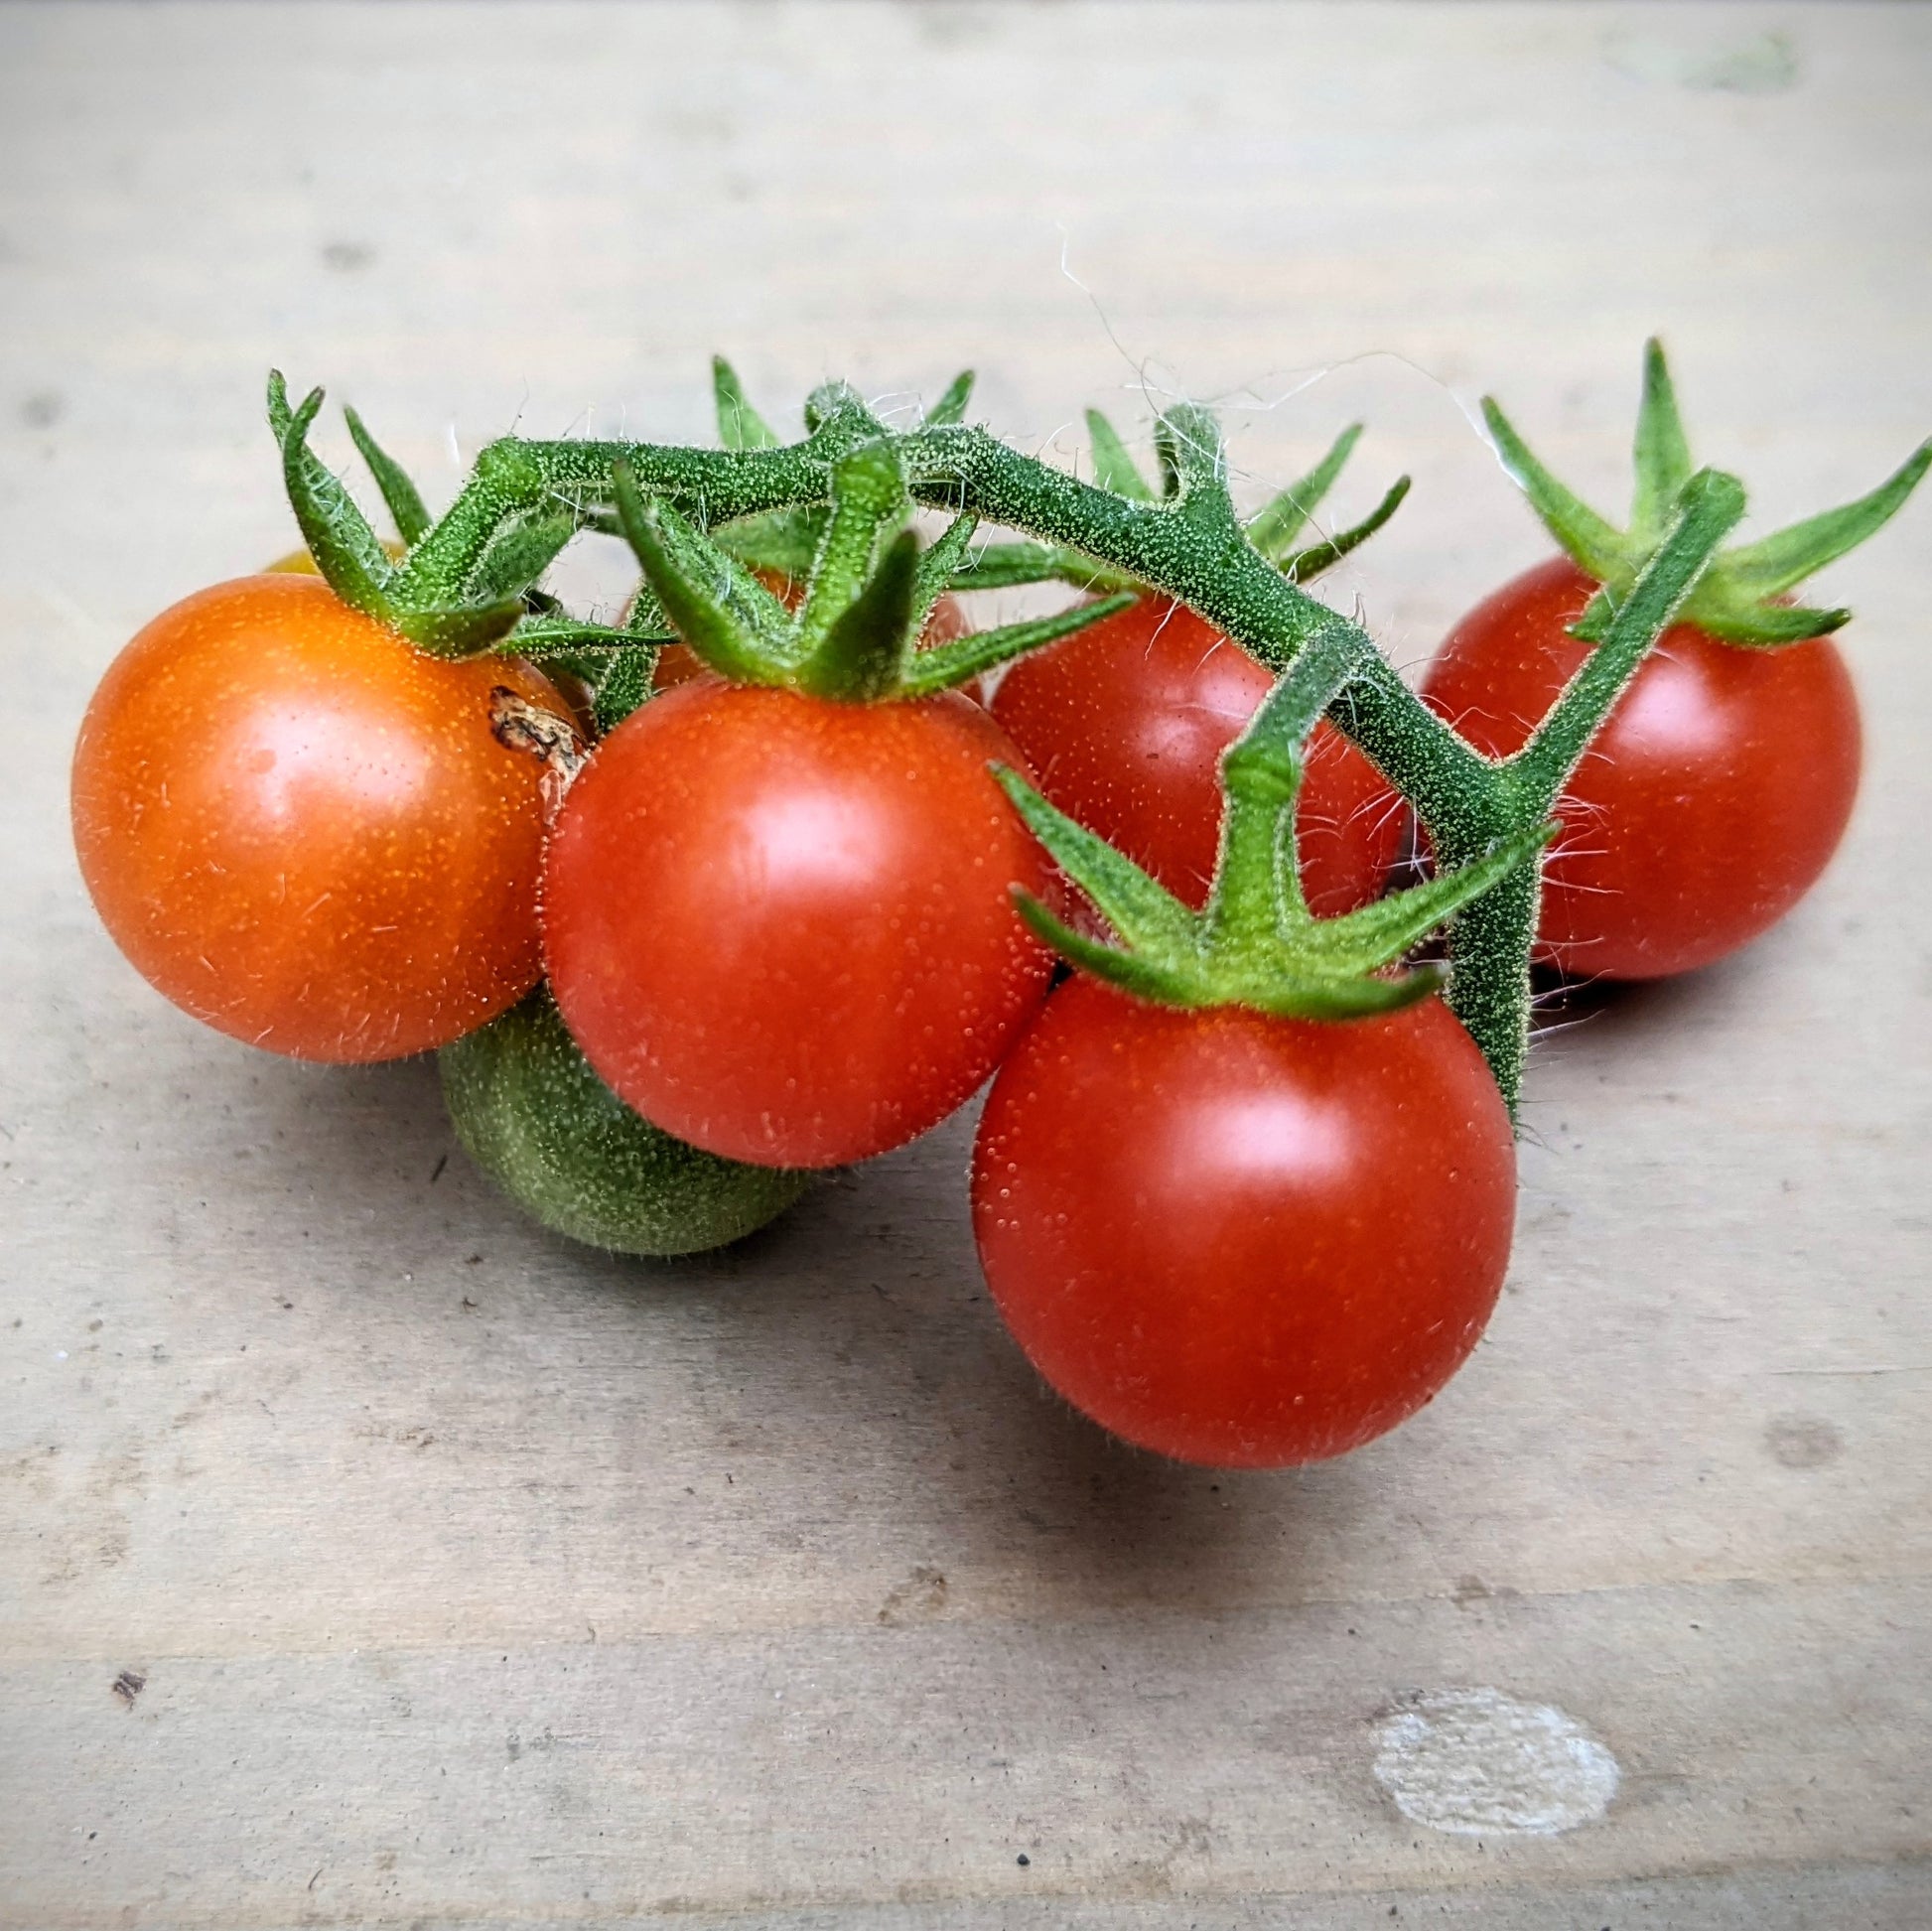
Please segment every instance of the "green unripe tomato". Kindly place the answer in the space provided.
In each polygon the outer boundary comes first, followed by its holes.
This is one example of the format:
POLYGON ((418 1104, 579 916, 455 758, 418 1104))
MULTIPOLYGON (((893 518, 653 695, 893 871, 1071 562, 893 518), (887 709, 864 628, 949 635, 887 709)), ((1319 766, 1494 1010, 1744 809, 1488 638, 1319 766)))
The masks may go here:
POLYGON ((766 1224, 804 1193, 813 1176, 809 1172, 749 1166, 700 1151, 655 1127, 627 1107, 604 1084, 569 1034, 545 985, 521 1004, 439 1052, 444 1093, 459 1140, 483 1172, 540 1223, 577 1240, 612 1251, 654 1256, 686 1254, 726 1245, 766 1224))

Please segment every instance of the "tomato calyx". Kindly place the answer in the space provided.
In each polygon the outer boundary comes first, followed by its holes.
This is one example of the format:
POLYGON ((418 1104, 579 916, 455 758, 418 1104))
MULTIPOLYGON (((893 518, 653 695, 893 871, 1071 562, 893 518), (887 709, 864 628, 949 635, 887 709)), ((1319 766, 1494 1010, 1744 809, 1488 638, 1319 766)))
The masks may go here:
POLYGON ((1124 594, 1041 620, 982 631, 925 649, 918 643, 931 613, 964 559, 978 519, 962 514, 927 548, 904 526, 913 509, 901 461, 889 442, 862 441, 830 464, 830 496, 800 604, 792 611, 745 565, 666 501, 646 501, 627 464, 615 465, 614 484, 619 524, 637 557, 648 589, 679 638, 710 668, 734 683, 779 688, 835 703, 864 704, 931 696, 1126 609, 1133 599, 1124 594))
POLYGON ((1076 967, 1144 1001, 1188 1009, 1236 1005, 1278 1017, 1338 1022, 1396 1010, 1441 989, 1448 971, 1435 961, 1389 972, 1423 937, 1533 860, 1558 827, 1545 821, 1505 836, 1451 871, 1340 917, 1316 918, 1305 902, 1295 845, 1295 808, 1305 772, 1308 739, 1352 668, 1344 652, 1315 645, 1303 653, 1222 759, 1223 810, 1218 861, 1205 907, 1195 913, 1121 853, 1065 815, 1014 772, 999 766, 995 774, 1035 835, 1120 936, 1116 946, 1075 931, 1035 897, 1016 892, 1016 907, 1037 935, 1076 967))
MULTIPOLYGON (((750 569, 788 582, 802 582, 807 577, 824 537, 829 511, 824 503, 812 503, 759 513, 718 527, 710 533, 717 545, 750 569)), ((720 444, 734 452, 779 449, 783 440, 751 401, 734 367, 721 355, 713 355, 713 384, 720 444)), ((624 535, 615 514, 605 526, 614 534, 624 535)), ((807 404, 807 417, 820 420, 816 406, 807 404)), ((960 377, 970 391, 971 374, 960 377)))
MULTIPOLYGON (((1298 548, 1297 544, 1345 466, 1364 430, 1359 422, 1343 430, 1319 461, 1245 522, 1246 541, 1291 582, 1306 585, 1383 528, 1409 493, 1412 479, 1401 475, 1367 516, 1350 526, 1298 548)), ((952 582, 955 590, 1011 588, 1048 581, 1060 581, 1087 592, 1149 591, 1145 581, 1068 546, 1019 540, 988 545, 974 553, 952 582)), ((1151 506, 1179 494, 1183 472, 1174 423, 1166 416, 1157 423, 1155 442, 1162 486, 1158 492, 1148 482, 1111 421, 1097 408, 1085 411, 1097 486, 1128 501, 1151 506)))
MULTIPOLYGON (((764 575, 802 583, 809 577, 831 515, 828 504, 814 503, 754 514, 717 526, 709 532, 717 545, 746 566, 764 575)), ((782 449, 782 439, 751 402, 733 365, 721 355, 713 356, 713 382, 720 443, 730 452, 782 449)), ((846 386, 834 384, 808 398, 804 411, 808 429, 816 433, 845 410, 854 422, 875 420, 846 386)), ((961 423, 975 382, 973 370, 959 373, 921 418, 924 428, 961 423)), ((614 516, 605 526, 614 534, 622 534, 614 516)))
MULTIPOLYGON (((400 551, 379 539, 346 487, 314 453, 307 441, 326 394, 315 388, 292 410, 281 372, 270 371, 267 395, 268 420, 282 453, 285 486, 306 546, 320 573, 343 602, 383 623, 427 655, 458 660, 491 650, 575 675, 594 685, 612 653, 662 639, 640 634, 635 624, 620 629, 574 620, 536 585, 581 524, 577 511, 544 500, 505 520, 454 589, 419 568, 419 547, 434 527, 413 482, 377 444, 353 409, 345 411, 351 438, 369 468, 401 538, 400 551)), ((652 606, 637 614, 645 624, 658 616, 652 606)))
MULTIPOLYGON (((1635 487, 1627 526, 1620 530, 1569 490, 1537 460, 1493 398, 1484 397, 1481 407, 1500 459, 1537 515, 1567 554, 1600 586, 1572 631, 1584 641, 1600 642, 1617 609, 1664 538, 1672 509, 1694 467, 1663 348, 1654 337, 1646 344, 1642 394, 1634 442, 1635 487)), ((1793 606, 1786 596, 1819 570, 1865 541, 1902 506, 1932 465, 1932 440, 1927 440, 1884 483, 1854 501, 1820 513, 1752 543, 1716 555, 1679 615, 1725 643, 1771 649, 1827 634, 1850 621, 1850 610, 1793 606)))

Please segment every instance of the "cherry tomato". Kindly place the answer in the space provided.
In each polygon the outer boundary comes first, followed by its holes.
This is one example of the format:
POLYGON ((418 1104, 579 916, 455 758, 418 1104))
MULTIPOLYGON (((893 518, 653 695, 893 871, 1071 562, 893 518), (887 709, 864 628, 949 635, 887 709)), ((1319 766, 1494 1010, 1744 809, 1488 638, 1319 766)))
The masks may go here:
MULTIPOLYGON (((1560 813, 1566 827, 1546 869, 1539 955, 1568 973, 1636 980, 1707 966, 1758 936, 1792 907, 1826 868, 1849 821, 1858 788, 1862 736, 1856 696, 1843 657, 1828 638, 1768 650, 1725 644, 1688 623, 1668 629, 1618 703, 1575 774, 1560 813)), ((1423 693, 1479 751, 1499 757, 1518 751, 1590 650, 1568 633, 1596 586, 1567 558, 1556 558, 1512 581, 1470 612, 1452 630, 1428 672, 1423 693)))
POLYGON ((1018 763, 1017 751, 980 708, 955 695, 862 707, 705 679, 685 683, 643 706, 600 745, 559 814, 545 876, 546 953, 552 986, 569 1028, 604 1080, 633 1108, 678 1138, 731 1159, 800 1168, 837 1166, 889 1150, 939 1122, 981 1084, 1045 992, 1052 962, 1012 910, 1010 887, 1048 893, 1048 865, 986 770, 989 759, 1018 763))
MULTIPOLYGON (((1051 802, 1131 857, 1179 897, 1198 909, 1205 899, 1217 853, 1220 813, 1219 760, 1273 686, 1268 671, 1186 608, 1147 600, 1016 664, 1003 675, 988 707, 1040 772, 1040 787, 1051 802)), ((1363 756, 1324 723, 1312 735, 1297 820, 1302 879, 1311 909, 1326 916, 1351 910, 1377 897, 1399 852, 1404 819, 1400 800, 1363 756)))
POLYGON ((1124 1439, 1183 1460, 1221 1466, 1276 1466, 1335 1456, 1394 1427, 1429 1401, 1474 1347, 1501 1289, 1513 1228, 1514 1147, 1505 1107, 1473 1042, 1439 1000, 1346 1024, 1280 1020, 1237 1008, 1184 1011, 1142 1004, 1082 976, 1059 989, 1000 1070, 982 1116, 973 1164, 972 1205, 981 1261, 1001 1312, 1037 1370, 1076 1407, 1124 1439))
MULTIPOLYGON (((958 600, 946 594, 934 606, 920 637, 922 648, 971 635, 973 627, 958 600)), ((653 676, 653 688, 662 691, 706 674, 706 666, 685 644, 672 642, 659 651, 653 676)), ((789 580, 766 572, 756 572, 766 585, 789 605, 795 605, 803 591, 795 591, 789 580)))
POLYGON ((71 774, 73 828, 82 874, 109 934, 153 986, 192 1015, 245 1041, 302 1058, 354 1062, 401 1056, 452 1040, 520 999, 540 974, 537 898, 544 828, 543 764, 491 736, 491 692, 499 686, 544 709, 562 708, 546 680, 527 667, 498 657, 455 663, 433 660, 339 600, 320 579, 296 574, 241 579, 202 591, 155 618, 118 656, 89 704, 71 774))
POLYGON ((772 1219, 806 1191, 812 1175, 728 1161, 687 1146, 639 1117, 605 1086, 565 1029, 547 989, 541 987, 521 1004, 446 1048, 439 1055, 445 1097, 461 1143, 485 1173, 540 1223, 586 1244, 625 1253, 666 1256, 707 1250, 740 1239, 772 1219))

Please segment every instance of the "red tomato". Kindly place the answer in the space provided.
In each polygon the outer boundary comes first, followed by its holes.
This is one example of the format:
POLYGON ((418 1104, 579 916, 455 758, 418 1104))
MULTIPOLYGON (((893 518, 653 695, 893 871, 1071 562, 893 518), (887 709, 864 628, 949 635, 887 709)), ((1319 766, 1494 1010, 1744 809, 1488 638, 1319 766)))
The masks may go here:
POLYGON ((354 1062, 400 1056, 452 1041, 513 1004, 535 984, 541 964, 536 909, 544 828, 543 765, 491 736, 491 690, 500 686, 545 709, 563 708, 544 678, 511 660, 435 661, 342 602, 318 578, 294 574, 241 579, 203 590, 154 619, 117 658, 89 704, 71 772, 73 828, 82 874, 108 931, 139 972, 179 1007, 237 1038, 301 1058, 354 1062))
POLYGON ((986 770, 989 759, 1016 762, 1019 754, 982 710, 956 695, 863 707, 706 679, 685 683, 639 709, 601 745, 561 810, 545 875, 546 954, 552 986, 569 1028, 606 1083, 654 1124, 704 1150, 754 1164, 834 1167, 885 1152, 934 1125, 974 1092, 1045 993, 1052 962, 1013 912, 1010 886, 1047 894, 1049 866, 986 770))
MULTIPOLYGON (((947 594, 937 600, 920 636, 922 648, 971 635, 974 627, 957 599, 947 594)), ((661 647, 653 675, 653 689, 662 691, 705 674, 707 666, 684 644, 674 642, 661 647)), ((791 608, 802 599, 802 590, 777 573, 760 571, 754 573, 791 608)))
POLYGON ((1432 1399, 1475 1345, 1501 1289, 1513 1228, 1514 1151, 1508 1114, 1476 1047, 1437 999, 1388 1016, 1342 1023, 1289 1021, 1234 1008, 1186 1011, 1144 1005, 1079 976, 1060 989, 1000 1070, 980 1124, 971 1194, 981 1264, 1003 1315, 1037 1370, 1077 1408, 1125 1439, 1183 1460, 1222 1466, 1277 1466, 1339 1455, 1397 1425, 1432 1399))
MULTIPOLYGON (((1186 608, 1147 600, 1012 666, 1001 680, 989 707, 1040 772, 1040 788, 1052 803, 1133 858, 1176 896, 1198 909, 1205 899, 1217 852, 1220 815, 1219 760, 1273 686, 1273 678, 1244 651, 1186 608)), ((1302 878, 1311 909, 1326 916, 1345 912, 1376 898, 1398 854, 1404 817, 1398 797, 1361 754, 1324 723, 1314 732, 1297 817, 1302 878)))
MULTIPOLYGON (((1828 638, 1767 650, 1725 644, 1690 624, 1677 624, 1647 658, 1574 776, 1560 813, 1566 829, 1547 867, 1539 954, 1570 974, 1648 979, 1705 966, 1754 939, 1790 909, 1824 871, 1849 821, 1859 783, 1862 736, 1856 697, 1843 657, 1828 638)), ((1518 751, 1591 648, 1567 634, 1596 586, 1570 561, 1559 557, 1516 578, 1457 623, 1428 671, 1423 693, 1480 752, 1499 757, 1518 751)))

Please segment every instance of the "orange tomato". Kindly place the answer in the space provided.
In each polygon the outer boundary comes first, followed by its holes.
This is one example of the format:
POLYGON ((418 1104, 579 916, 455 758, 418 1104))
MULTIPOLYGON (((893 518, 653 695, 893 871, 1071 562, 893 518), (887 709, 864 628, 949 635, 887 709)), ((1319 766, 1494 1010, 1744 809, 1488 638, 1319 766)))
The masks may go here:
POLYGON ((109 668, 86 713, 73 760, 71 818, 82 875, 109 933, 143 977, 186 1012, 242 1040, 297 1057, 333 1061, 386 1060, 450 1042, 517 1002, 540 977, 537 894, 545 826, 544 763, 492 735, 492 706, 498 689, 560 716, 568 710, 542 675, 509 658, 437 661, 343 603, 317 578, 292 574, 245 578, 200 591, 148 623, 109 668))

